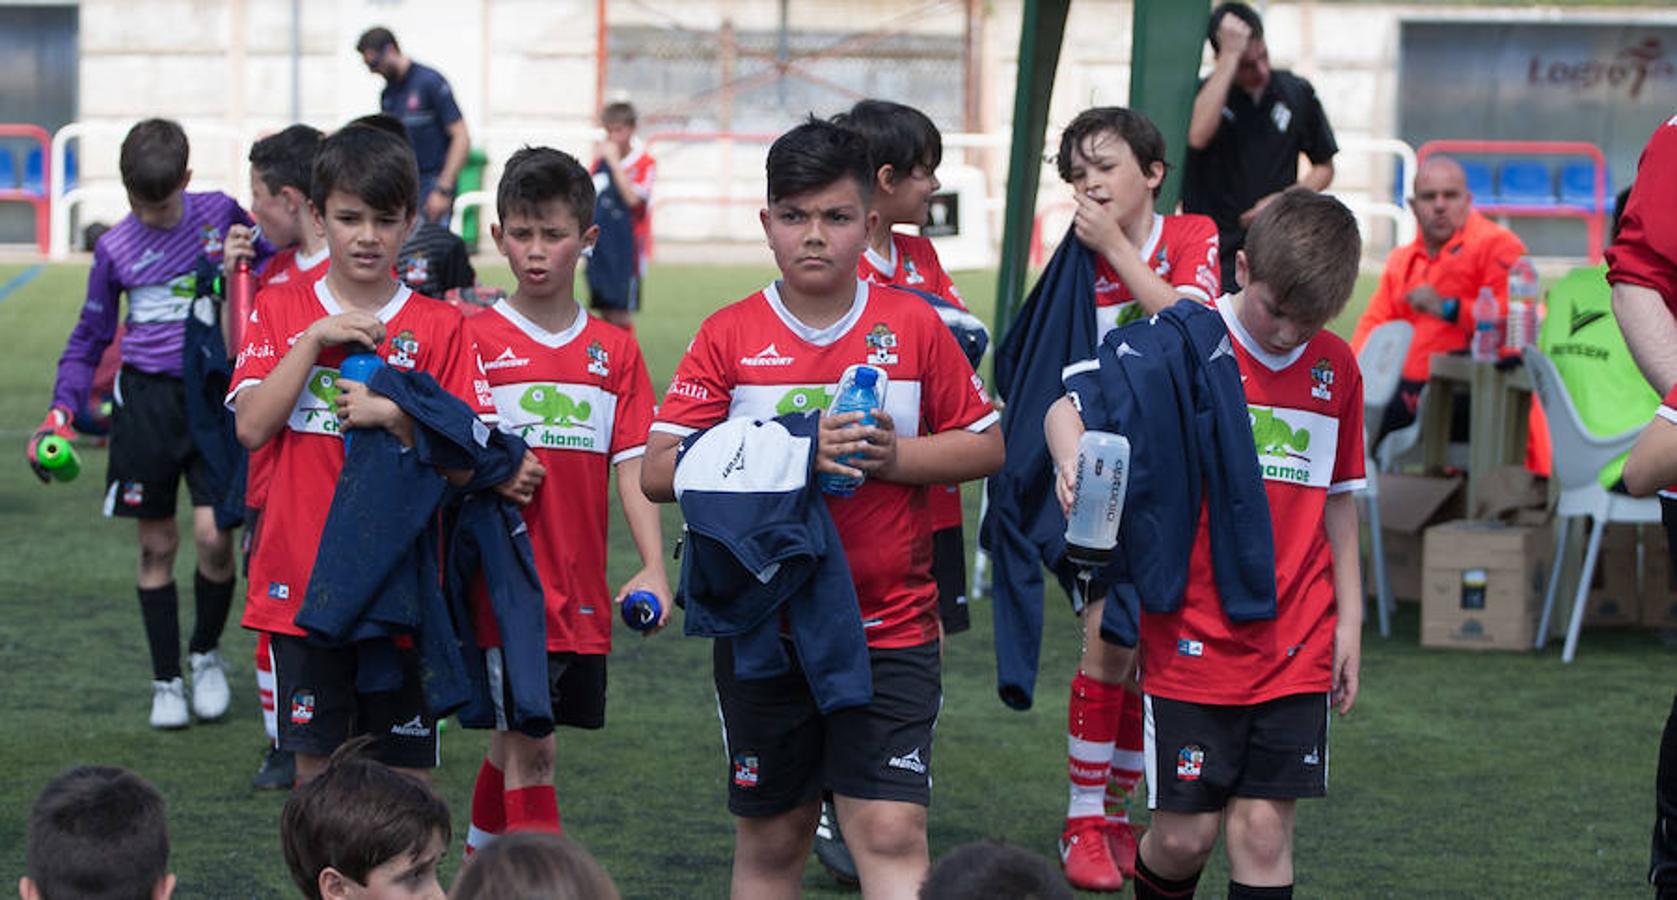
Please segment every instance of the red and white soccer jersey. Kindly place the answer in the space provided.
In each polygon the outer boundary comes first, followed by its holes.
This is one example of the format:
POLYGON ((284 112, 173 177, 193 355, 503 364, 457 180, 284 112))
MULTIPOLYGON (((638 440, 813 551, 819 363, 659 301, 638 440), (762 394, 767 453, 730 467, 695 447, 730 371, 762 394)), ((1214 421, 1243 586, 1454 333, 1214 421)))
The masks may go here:
POLYGON ((1613 284, 1626 283, 1650 289, 1660 294, 1673 314, 1677 316, 1677 204, 1671 201, 1677 194, 1677 116, 1673 116, 1655 130, 1644 149, 1639 161, 1635 181, 1620 217, 1618 236, 1606 253, 1609 268, 1606 279, 1613 284))
MULTIPOLYGON (((328 269, 329 251, 324 245, 316 254, 305 256, 298 254, 298 246, 283 248, 269 260, 259 275, 257 296, 255 301, 257 309, 261 308, 263 292, 271 287, 289 284, 309 284, 325 275, 328 269)), ((248 508, 259 509, 264 505, 271 473, 273 446, 272 441, 250 452, 247 473, 245 503, 248 508)))
POLYGON ((1362 381, 1355 358, 1344 340, 1324 330, 1288 356, 1279 358, 1262 350, 1239 323, 1228 296, 1217 303, 1230 330, 1242 376, 1270 510, 1276 551, 1277 613, 1275 620, 1235 624, 1225 615, 1215 586, 1205 512, 1201 513, 1182 607, 1169 615, 1143 612, 1141 626, 1142 681, 1146 693, 1180 701, 1221 705, 1253 705, 1292 694, 1330 691, 1337 615, 1331 552, 1323 520, 1328 496, 1364 488, 1362 381))
MULTIPOLYGON (((501 427, 523 438, 547 472, 531 503, 523 508, 546 601, 548 650, 602 655, 610 651, 613 616, 612 594, 606 580, 610 467, 642 455, 653 414, 653 389, 639 348, 631 333, 591 317, 579 307, 575 324, 561 333, 549 333, 502 300, 484 314, 468 319, 467 329, 482 356, 501 427)), ((474 598, 474 617, 481 646, 498 646, 500 637, 490 608, 479 590, 474 598)))
MULTIPOLYGON (((886 259, 869 246, 858 260, 858 277, 871 283, 902 286, 929 293, 947 300, 963 310, 967 308, 952 280, 943 268, 930 238, 893 231, 891 238, 891 259, 886 259)), ((960 485, 933 485, 929 489, 930 526, 934 532, 962 525, 960 485)))
MULTIPOLYGON (((1180 293, 1210 304, 1220 292, 1219 242, 1215 223, 1207 216, 1189 214, 1167 216, 1155 213, 1149 238, 1139 250, 1140 256, 1148 262, 1153 271, 1180 293)), ((1116 327, 1144 317, 1145 312, 1104 256, 1096 255, 1094 287, 1099 340, 1116 327)))
MULTIPOLYGON (((305 592, 345 455, 335 410, 337 369, 348 353, 342 345, 324 349, 315 361, 285 425, 272 439, 271 484, 284 487, 268 492, 260 531, 249 564, 247 601, 242 623, 245 627, 298 636, 304 633, 292 623, 305 592)), ((495 412, 478 356, 458 312, 443 302, 417 295, 403 285, 376 315, 385 324, 386 338, 378 352, 388 366, 405 371, 422 371, 491 420, 495 412)), ((238 393, 266 379, 311 323, 345 311, 321 279, 308 283, 282 284, 265 292, 238 356, 227 404, 233 408, 238 393)))
MULTIPOLYGON (((634 142, 628 155, 622 158, 620 164, 642 203, 631 211, 630 215, 637 256, 637 273, 644 278, 647 266, 653 247, 650 213, 652 193, 656 176, 656 162, 639 142, 634 142)), ((596 159, 593 170, 596 192, 602 191, 611 179, 610 172, 600 167, 600 161, 596 159)))
MULTIPOLYGON (((783 306, 775 284, 708 317, 681 361, 651 428, 681 437, 734 417, 764 418, 826 407, 845 368, 858 363, 880 367, 888 376, 884 408, 903 438, 962 428, 980 433, 999 419, 982 386, 938 314, 929 304, 905 292, 875 287, 858 280, 852 309, 828 328, 813 329, 798 320, 783 306)), ((925 488, 869 479, 849 498, 826 497, 849 562, 869 646, 888 648, 916 646, 938 638, 937 593, 930 566, 932 553, 925 488)))

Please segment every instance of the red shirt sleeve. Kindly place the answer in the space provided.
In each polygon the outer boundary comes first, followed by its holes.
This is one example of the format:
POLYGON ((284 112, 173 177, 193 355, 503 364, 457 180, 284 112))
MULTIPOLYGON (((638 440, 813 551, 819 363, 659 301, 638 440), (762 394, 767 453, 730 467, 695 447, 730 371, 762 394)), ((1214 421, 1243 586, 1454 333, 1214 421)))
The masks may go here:
POLYGON ((654 414, 653 390, 647 368, 636 341, 631 338, 625 341, 620 350, 622 363, 617 370, 618 383, 615 390, 618 400, 610 449, 611 461, 615 464, 637 456, 644 452, 647 436, 654 414))
POLYGON ((728 414, 734 377, 725 345, 717 335, 720 328, 713 317, 705 321, 678 365, 661 405, 658 409, 653 430, 662 430, 683 436, 725 420, 728 414))
POLYGON ((999 417, 984 388, 982 380, 972 369, 955 338, 928 307, 930 323, 923 329, 927 362, 922 374, 922 416, 928 435, 959 428, 980 432, 997 422, 999 417))
POLYGON ((1170 282, 1178 291, 1191 294, 1208 304, 1213 303, 1221 293, 1220 262, 1220 245, 1215 223, 1208 217, 1197 215, 1184 215, 1177 218, 1181 229, 1172 251, 1170 282))
POLYGON ((1659 293, 1670 307, 1677 311, 1677 116, 1656 128, 1640 159, 1635 182, 1620 218, 1620 234, 1605 254, 1609 267, 1607 279, 1610 283, 1626 283, 1651 289, 1659 293))
POLYGON ((1329 494, 1356 489, 1365 478, 1363 384, 1359 366, 1350 354, 1345 353, 1341 365, 1341 377, 1333 387, 1341 402, 1341 409, 1338 415, 1339 427, 1334 469, 1329 486, 1329 494))

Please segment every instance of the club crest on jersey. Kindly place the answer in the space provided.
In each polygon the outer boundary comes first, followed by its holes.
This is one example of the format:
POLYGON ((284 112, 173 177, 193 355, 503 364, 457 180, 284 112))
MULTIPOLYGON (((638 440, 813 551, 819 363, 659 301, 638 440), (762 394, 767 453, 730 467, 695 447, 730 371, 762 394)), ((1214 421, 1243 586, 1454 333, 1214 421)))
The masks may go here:
POLYGON ((609 375, 609 353, 598 340, 593 340, 585 350, 589 359, 587 370, 590 374, 605 377, 609 375))
POLYGON ((736 787, 743 789, 754 789, 758 787, 760 782, 760 758, 755 753, 743 752, 734 755, 733 764, 733 782, 736 787))
POLYGON ((404 329, 391 340, 391 351, 386 357, 386 363, 393 367, 408 370, 415 369, 417 362, 416 357, 420 350, 420 344, 411 330, 404 329))
POLYGON ((866 363, 877 366, 890 365, 898 363, 898 338, 885 322, 875 323, 865 337, 869 352, 866 363))
POLYGON ((1162 278, 1167 277, 1171 271, 1172 267, 1167 257, 1167 249, 1162 243, 1156 251, 1154 259, 1154 272, 1162 278))
POLYGON ((922 284, 925 280, 924 276, 919 273, 913 260, 904 256, 902 263, 905 275, 905 284, 922 284))
POLYGON ((297 690, 291 698, 290 717, 291 723, 297 725, 306 725, 312 722, 316 707, 316 699, 314 693, 306 690, 297 690))
POLYGON ((429 259, 424 253, 417 253, 410 256, 404 257, 399 261, 401 279, 411 287, 416 288, 426 283, 429 279, 429 259))
POLYGON ((1311 393, 1313 398, 1324 401, 1332 401, 1332 389, 1335 379, 1335 372, 1331 363, 1325 358, 1321 358, 1312 367, 1310 371, 1312 384, 1311 393))
POLYGON ((1201 778, 1205 757, 1204 749, 1198 745, 1192 744, 1180 748, 1177 758, 1176 774, 1179 781, 1196 781, 1201 778))
POLYGON ((217 226, 206 224, 200 230, 199 234, 202 250, 205 255, 213 258, 220 255, 223 249, 223 242, 221 232, 217 226))

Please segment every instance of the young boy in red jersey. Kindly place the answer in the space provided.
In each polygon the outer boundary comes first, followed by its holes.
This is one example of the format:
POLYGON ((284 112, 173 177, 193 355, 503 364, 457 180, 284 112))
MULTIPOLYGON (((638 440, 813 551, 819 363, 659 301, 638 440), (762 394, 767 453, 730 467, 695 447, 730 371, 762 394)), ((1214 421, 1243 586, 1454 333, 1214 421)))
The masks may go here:
POLYGON ((872 426, 862 425, 860 412, 821 418, 816 471, 868 478, 850 498, 825 497, 855 583, 872 672, 872 702, 822 715, 789 642, 782 642, 793 664, 783 676, 737 680, 727 641, 718 641, 714 672, 730 761, 729 807, 737 821, 732 885, 735 896, 794 896, 813 840, 823 787, 830 788, 865 894, 912 897, 929 869, 926 830, 933 729, 940 702, 939 623, 925 508, 926 486, 979 478, 1000 468, 1003 451, 996 413, 937 312, 919 298, 858 280, 856 267, 876 215, 868 206, 874 177, 862 137, 836 125, 812 120, 782 135, 768 151, 768 206, 759 215, 782 278, 707 318, 681 361, 649 437, 642 485, 653 500, 672 501, 678 451, 684 437, 734 418, 772 418, 791 396, 830 390, 850 364, 872 364, 887 372, 891 385, 872 426), (851 452, 861 455, 853 467, 836 461, 851 452))
MULTIPOLYGON (((550 148, 524 148, 508 159, 497 194, 499 222, 490 231, 518 281, 515 292, 466 324, 482 356, 501 426, 523 437, 545 472, 539 486, 521 498, 546 602, 549 689, 554 723, 593 730, 604 726, 607 663, 615 608, 633 590, 654 592, 667 619, 671 596, 661 557, 662 536, 658 508, 641 493, 640 469, 655 396, 637 343, 631 334, 587 314, 575 298, 576 265, 582 250, 593 242, 593 188, 589 175, 572 156, 550 148), (641 569, 611 596, 606 580, 609 488, 613 468, 627 524, 641 559, 641 569)), ((553 778, 554 736, 495 730, 474 787, 468 853, 499 832, 561 830, 553 778)), ((475 596, 476 631, 492 669, 499 669, 499 636, 490 605, 475 596)))
POLYGON ((473 384, 482 366, 458 312, 441 301, 416 295, 392 277, 392 262, 413 218, 418 178, 411 149, 400 139, 374 128, 350 126, 324 140, 313 170, 310 198, 325 232, 332 264, 322 279, 271 286, 263 295, 239 356, 228 402, 236 412, 238 439, 250 450, 274 443, 269 479, 287 489, 266 496, 261 537, 252 551, 244 626, 271 632, 280 710, 280 747, 295 752, 298 782, 308 781, 351 732, 378 734, 377 757, 421 776, 438 761, 435 721, 426 704, 413 647, 400 647, 405 677, 402 688, 363 694, 356 687, 355 650, 312 646, 294 620, 303 599, 344 459, 343 428, 384 428, 411 445, 412 421, 391 401, 370 393, 364 384, 338 379, 337 367, 356 347, 373 348, 391 368, 429 373, 447 390, 492 418, 488 397, 473 384))
MULTIPOLYGON (((1076 238, 1095 253, 1094 298, 1099 339, 1118 326, 1154 313, 1184 298, 1209 304, 1219 291, 1218 238, 1214 221, 1201 215, 1161 215, 1153 208, 1166 171, 1164 136, 1143 114, 1117 106, 1085 109, 1062 131, 1056 163, 1062 179, 1072 186, 1077 210, 1073 221, 1076 238)), ((1134 690, 1129 651, 1099 639, 1105 599, 1090 598, 1083 611, 1084 643, 1068 706, 1068 764, 1070 795, 1060 846, 1067 879, 1080 889, 1117 891, 1134 872, 1136 841, 1128 818, 1128 798, 1142 775, 1141 697, 1134 690)))
MULTIPOLYGON (((258 294, 270 286, 314 281, 326 273, 329 255, 323 231, 308 199, 313 167, 324 135, 316 129, 299 123, 255 142, 249 154, 253 215, 263 238, 279 249, 258 272, 258 294)), ((291 752, 279 750, 270 634, 259 630, 254 654, 257 685, 268 744, 252 786, 258 789, 289 789, 295 778, 294 759, 291 752)), ((244 501, 246 506, 245 555, 248 560, 253 541, 260 532, 260 516, 267 490, 273 449, 271 443, 250 453, 244 501)), ((254 258, 256 231, 236 225, 230 229, 224 256, 230 261, 254 258)))
MULTIPOLYGON (((1252 225, 1236 265, 1242 292, 1220 298, 1216 306, 1228 330, 1254 428, 1274 537, 1277 605, 1274 619, 1235 623, 1227 616, 1214 579, 1209 533, 1203 511, 1190 555, 1186 592, 1175 612, 1141 611, 1139 656, 1146 711, 1146 762, 1152 820, 1137 855, 1135 885, 1137 898, 1191 897, 1207 857, 1225 828, 1232 898, 1290 897, 1294 879, 1291 848, 1296 800, 1326 794, 1328 708, 1347 714, 1357 697, 1362 613, 1355 492, 1363 485, 1361 374, 1346 342, 1321 328, 1346 305, 1355 280, 1361 243, 1351 213, 1334 199, 1297 187, 1266 206, 1252 225), (1293 452, 1301 433, 1309 434, 1309 456, 1293 452)), ((1085 426, 1110 428, 1091 367, 1066 377, 1067 396, 1051 406, 1045 425, 1058 476, 1056 490, 1063 508, 1071 505, 1078 439, 1085 426)))
MULTIPOLYGON (((591 298, 591 304, 598 315, 612 324, 631 329, 633 316, 641 307, 643 282, 652 247, 650 204, 656 173, 656 162, 636 140, 637 114, 633 104, 620 101, 607 104, 601 112, 601 125, 607 136, 595 144, 592 170, 597 199, 612 187, 627 210, 632 240, 632 260, 621 261, 632 275, 631 285, 624 296, 595 293, 591 298)), ((596 259, 609 246, 617 246, 613 241, 595 248, 596 259)))
POLYGON ((199 257, 220 265, 228 228, 251 221, 232 198, 218 192, 190 192, 189 143, 179 123, 150 119, 134 125, 121 144, 120 169, 131 212, 96 241, 85 304, 59 361, 50 411, 30 440, 30 459, 38 441, 49 433, 74 438, 70 424, 77 410, 85 408, 96 369, 119 328, 120 296, 127 295, 127 329, 121 340, 122 369, 117 378, 104 512, 106 516, 135 519, 139 549, 137 592, 153 668, 152 728, 186 728, 192 715, 208 721, 224 716, 231 697, 217 646, 230 610, 236 579, 231 532, 217 527, 213 508, 219 500, 208 465, 188 433, 183 368, 186 323, 192 299, 200 294, 196 276, 199 257), (184 476, 192 505, 192 533, 198 556, 194 585, 196 620, 188 648, 192 682, 191 715, 182 676, 178 600, 173 564, 180 540, 176 517, 179 484, 184 476))

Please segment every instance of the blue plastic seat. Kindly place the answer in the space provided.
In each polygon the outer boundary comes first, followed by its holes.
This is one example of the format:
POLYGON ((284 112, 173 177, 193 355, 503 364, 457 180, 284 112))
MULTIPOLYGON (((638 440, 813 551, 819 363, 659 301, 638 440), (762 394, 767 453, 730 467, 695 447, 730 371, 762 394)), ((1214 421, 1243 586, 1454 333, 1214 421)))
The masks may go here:
MULTIPOLYGON (((1565 205, 1593 211, 1596 207, 1596 200, 1594 188, 1595 164, 1590 162, 1568 164, 1562 168, 1560 176, 1560 200, 1565 205)), ((1614 200, 1614 193, 1609 173, 1602 203, 1610 211, 1614 200)))
POLYGON ((1512 160, 1503 162, 1499 171, 1499 181, 1496 201, 1501 204, 1527 206, 1548 206, 1557 204, 1551 171, 1546 164, 1534 161, 1512 160))
POLYGON ((10 147, 0 145, 0 191, 17 189, 18 177, 15 160, 10 147))
POLYGON ((43 196, 46 194, 43 170, 43 154, 39 145, 32 145, 26 154, 23 176, 21 186, 24 191, 43 196))
POLYGON ((61 191, 67 191, 76 187, 78 180, 78 155, 76 146, 71 145, 65 147, 64 162, 64 171, 58 175, 62 186, 61 191))
POLYGON ((1495 191, 1493 187, 1491 167, 1486 163, 1475 161, 1462 161, 1461 165, 1465 175, 1468 190, 1474 197, 1477 203, 1486 204, 1495 202, 1495 191))

